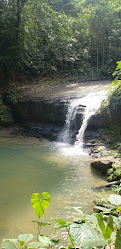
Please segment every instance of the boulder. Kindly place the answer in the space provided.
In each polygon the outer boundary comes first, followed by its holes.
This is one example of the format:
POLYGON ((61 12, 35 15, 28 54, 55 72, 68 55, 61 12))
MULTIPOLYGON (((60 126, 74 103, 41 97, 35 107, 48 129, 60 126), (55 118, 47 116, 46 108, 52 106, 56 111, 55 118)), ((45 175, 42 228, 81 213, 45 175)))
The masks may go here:
POLYGON ((99 158, 95 159, 95 160, 91 162, 91 167, 98 169, 100 171, 101 171, 102 174, 107 174, 108 169, 111 168, 112 168, 113 160, 112 160, 108 158, 109 159, 105 158, 99 158))

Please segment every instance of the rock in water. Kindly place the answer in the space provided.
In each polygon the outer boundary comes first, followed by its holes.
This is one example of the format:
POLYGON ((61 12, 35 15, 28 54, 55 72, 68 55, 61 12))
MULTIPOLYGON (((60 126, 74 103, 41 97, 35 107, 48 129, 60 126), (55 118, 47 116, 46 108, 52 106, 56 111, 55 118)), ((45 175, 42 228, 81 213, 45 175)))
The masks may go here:
POLYGON ((102 172, 100 173, 106 174, 109 168, 112 168, 113 160, 112 160, 105 158, 97 158, 99 159, 95 159, 92 163, 91 161, 91 167, 98 169, 100 171, 102 172))

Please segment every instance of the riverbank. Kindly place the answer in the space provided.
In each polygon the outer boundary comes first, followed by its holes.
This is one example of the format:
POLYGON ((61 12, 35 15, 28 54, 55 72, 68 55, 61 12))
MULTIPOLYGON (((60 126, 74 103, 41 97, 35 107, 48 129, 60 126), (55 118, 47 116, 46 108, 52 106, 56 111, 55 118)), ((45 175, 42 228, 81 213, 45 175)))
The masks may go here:
POLYGON ((106 175, 107 181, 111 182, 116 181, 121 179, 121 137, 120 135, 112 134, 111 131, 103 130, 99 132, 97 138, 89 142, 93 143, 91 145, 90 154, 92 157, 92 166, 98 169, 102 174, 106 175))

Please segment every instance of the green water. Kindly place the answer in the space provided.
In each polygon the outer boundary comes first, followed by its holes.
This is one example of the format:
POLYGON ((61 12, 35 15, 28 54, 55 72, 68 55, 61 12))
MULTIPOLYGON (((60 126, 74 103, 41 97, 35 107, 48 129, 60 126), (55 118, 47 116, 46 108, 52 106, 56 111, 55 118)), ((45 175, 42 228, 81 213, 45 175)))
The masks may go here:
MULTIPOLYGON (((0 240, 3 238, 14 238, 21 233, 31 233, 36 234, 36 225, 30 221, 37 219, 35 213, 31 205, 31 196, 33 192, 38 192, 40 193, 48 191, 51 197, 51 202, 49 207, 45 211, 43 220, 47 222, 50 217, 56 217, 68 220, 72 220, 74 216, 78 216, 72 207, 81 207, 84 212, 89 213, 92 209, 92 202, 95 196, 94 187, 104 183, 106 181, 94 171, 91 171, 90 166, 90 156, 76 156, 70 157, 63 154, 58 148, 57 144, 46 141, 42 141, 32 138, 25 138, 21 137, 0 135, 0 240)), ((51 236, 54 234, 54 230, 51 226, 48 228, 44 228, 42 233, 51 236)), ((56 238, 59 232, 57 232, 56 238)))

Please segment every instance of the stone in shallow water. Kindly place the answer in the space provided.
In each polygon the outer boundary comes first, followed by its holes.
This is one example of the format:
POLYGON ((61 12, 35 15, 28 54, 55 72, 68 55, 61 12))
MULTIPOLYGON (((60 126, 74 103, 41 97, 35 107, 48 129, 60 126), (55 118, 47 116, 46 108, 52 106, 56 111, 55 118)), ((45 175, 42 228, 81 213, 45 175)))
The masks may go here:
POLYGON ((106 174, 109 168, 112 168, 113 160, 105 158, 97 158, 99 159, 95 159, 92 163, 91 161, 91 167, 95 168, 102 172, 104 174, 106 174))

